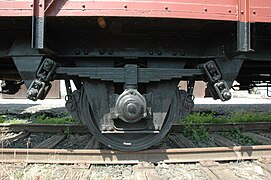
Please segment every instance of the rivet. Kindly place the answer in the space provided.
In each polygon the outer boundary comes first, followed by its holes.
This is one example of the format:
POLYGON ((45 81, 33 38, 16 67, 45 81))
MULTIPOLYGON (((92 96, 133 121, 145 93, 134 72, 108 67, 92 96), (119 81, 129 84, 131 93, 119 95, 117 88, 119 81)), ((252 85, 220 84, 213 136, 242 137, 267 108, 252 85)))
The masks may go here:
POLYGON ((256 11, 254 9, 253 12, 254 16, 256 13, 256 11))
POLYGON ((127 9, 129 7, 125 4, 124 3, 124 8, 127 9))
POLYGON ((148 54, 153 55, 153 52, 151 51, 148 52, 150 53, 148 54))
POLYGON ((80 53, 79 49, 78 51, 77 49, 75 52, 76 55, 79 55, 80 53))
POLYGON ((109 55, 112 55, 113 53, 112 49, 111 51, 110 49, 108 52, 109 55))
POLYGON ((169 7, 165 6, 165 10, 168 10, 168 8, 169 7))
POLYGON ((161 55, 162 55, 162 52, 160 51, 156 54, 161 55))
POLYGON ((173 55, 176 56, 177 54, 176 50, 175 52, 174 50, 173 55))
POLYGON ((87 55, 89 54, 88 50, 84 50, 84 54, 87 55))
POLYGON ((39 3, 39 7, 42 7, 42 3, 39 3))
POLYGON ((100 50, 99 53, 101 55, 105 54, 104 53, 104 50, 100 50))
POLYGON ((228 9, 228 13, 231 13, 231 9, 228 9))
POLYGON ((242 16, 244 13, 243 9, 241 12, 242 16))
POLYGON ((207 12, 207 8, 205 6, 204 11, 207 12))
POLYGON ((30 7, 33 7, 33 3, 30 3, 30 7))

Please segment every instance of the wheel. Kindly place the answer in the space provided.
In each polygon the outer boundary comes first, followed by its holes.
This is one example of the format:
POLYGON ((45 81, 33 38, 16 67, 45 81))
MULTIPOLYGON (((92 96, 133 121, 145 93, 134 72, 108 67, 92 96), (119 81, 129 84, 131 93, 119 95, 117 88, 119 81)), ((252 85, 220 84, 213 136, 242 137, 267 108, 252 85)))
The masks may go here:
POLYGON ((85 81, 80 91, 80 108, 82 121, 89 129, 94 136, 102 143, 111 148, 123 151, 136 151, 148 148, 158 143, 167 133, 170 129, 174 121, 178 120, 179 114, 180 113, 179 92, 176 81, 155 83, 146 85, 146 97, 149 110, 149 114, 148 117, 132 123, 126 122, 118 118, 112 118, 112 107, 114 107, 114 102, 111 101, 116 96, 114 93, 114 85, 112 84, 100 81, 85 81), (104 124, 111 125, 106 132, 104 126, 104 124), (160 122, 161 126, 159 128, 158 126, 160 122))

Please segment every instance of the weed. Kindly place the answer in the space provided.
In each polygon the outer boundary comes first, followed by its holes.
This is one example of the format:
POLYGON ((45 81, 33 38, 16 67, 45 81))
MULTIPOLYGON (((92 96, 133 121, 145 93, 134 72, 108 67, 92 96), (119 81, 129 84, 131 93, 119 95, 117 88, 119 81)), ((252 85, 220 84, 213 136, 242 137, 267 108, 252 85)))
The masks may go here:
POLYGON ((188 125, 184 126, 183 134, 190 139, 197 142, 203 141, 207 141, 209 139, 208 135, 209 135, 207 130, 202 126, 201 126, 197 128, 195 126, 191 125, 188 125))
POLYGON ((236 128, 228 130, 223 130, 221 133, 221 135, 225 137, 230 139, 230 140, 234 141, 239 144, 242 145, 250 146, 253 145, 259 144, 259 143, 255 141, 252 137, 246 136, 242 134, 240 129, 236 128))
POLYGON ((42 116, 31 117, 32 121, 32 123, 43 124, 78 124, 78 122, 72 118, 68 117, 48 117, 44 115, 40 115, 42 116))
POLYGON ((71 134, 70 128, 68 127, 64 130, 64 134, 69 135, 71 134))
POLYGON ((72 118, 68 116, 62 117, 50 117, 50 115, 41 115, 33 114, 35 115, 30 115, 26 117, 22 117, 21 115, 0 115, 0 123, 11 124, 24 124, 29 123, 46 124, 78 124, 78 122, 72 118))
POLYGON ((234 112, 227 115, 219 115, 213 112, 211 113, 198 112, 194 112, 182 120, 181 119, 180 124, 186 124, 205 123, 223 123, 242 122, 266 122, 271 121, 271 112, 263 113, 265 112, 257 112, 259 113, 251 112, 234 112))

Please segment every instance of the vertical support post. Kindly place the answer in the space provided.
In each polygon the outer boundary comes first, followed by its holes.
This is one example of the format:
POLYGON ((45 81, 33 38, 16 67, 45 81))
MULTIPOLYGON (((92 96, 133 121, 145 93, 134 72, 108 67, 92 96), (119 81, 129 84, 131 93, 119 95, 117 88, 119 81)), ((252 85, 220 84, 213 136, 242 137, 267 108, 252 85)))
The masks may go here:
POLYGON ((32 38, 31 47, 37 49, 44 49, 44 39, 45 21, 45 10, 44 12, 45 5, 45 0, 33 0, 33 7, 32 26, 32 38))
POLYGON ((131 88, 136 89, 137 89, 138 77, 138 68, 136 64, 128 64, 124 66, 125 74, 125 89, 131 88))
POLYGON ((250 0, 238 0, 238 13, 237 32, 237 52, 246 52, 251 51, 251 39, 250 20, 250 0))

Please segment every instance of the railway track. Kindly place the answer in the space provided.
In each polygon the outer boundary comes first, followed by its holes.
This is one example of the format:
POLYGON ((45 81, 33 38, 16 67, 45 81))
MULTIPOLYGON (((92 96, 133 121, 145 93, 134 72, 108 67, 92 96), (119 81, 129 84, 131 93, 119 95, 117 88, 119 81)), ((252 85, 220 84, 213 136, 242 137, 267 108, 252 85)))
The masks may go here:
POLYGON ((171 142, 171 144, 163 145, 163 142, 149 150, 137 152, 122 152, 110 150, 102 145, 91 135, 86 127, 82 125, 52 125, 30 124, 4 124, 0 126, 1 139, 2 149, 1 147, 2 157, 2 162, 23 161, 25 158, 28 161, 38 162, 37 160, 47 159, 46 162, 54 162, 55 156, 60 163, 78 163, 79 159, 82 158, 83 163, 105 164, 137 163, 141 161, 157 162, 161 161, 173 163, 174 162, 197 162, 210 159, 216 161, 246 159, 257 159, 266 156, 271 156, 271 141, 270 137, 271 123, 267 122, 261 122, 257 123, 238 123, 216 124, 199 124, 193 125, 193 129, 202 127, 208 131, 208 136, 213 140, 215 148, 212 144, 205 147, 197 144, 192 139, 180 133, 185 130, 187 125, 174 125, 168 136, 164 139, 164 143, 171 142), (244 146, 233 139, 230 139, 218 133, 229 130, 234 128, 238 129, 245 135, 251 137, 256 140, 254 145, 244 146), (256 132, 263 132, 270 136, 265 136, 256 132), (70 146, 64 143, 65 141, 71 144, 70 146), (74 144, 80 144, 80 146, 71 146, 74 144), (72 159, 76 156, 76 162, 72 159), (67 157, 71 157, 67 162, 67 157), (84 162, 85 158, 89 160, 84 162), (94 149, 99 149, 98 151, 94 149))
POLYGON ((254 161, 263 169, 267 172, 271 174, 271 140, 254 132, 270 132, 271 127, 271 123, 263 122, 261 123, 241 123, 219 124, 210 124, 194 125, 200 127, 204 127, 215 141, 218 147, 198 147, 188 138, 180 134, 184 129, 186 125, 175 125, 167 137, 174 145, 174 148, 162 148, 158 146, 154 149, 135 152, 124 152, 106 149, 93 137, 89 133, 86 127, 81 125, 51 125, 23 124, 1 125, 0 130, 2 137, 1 141, 2 147, 0 150, 0 163, 31 164, 64 164, 87 168, 91 165, 115 164, 134 164, 133 168, 132 179, 157 179, 156 164, 163 163, 167 164, 184 163, 196 163, 197 167, 200 171, 204 172, 208 179, 241 179, 229 171, 224 162, 249 160, 254 161), (216 133, 216 132, 223 131, 234 128, 238 128, 245 134, 258 138, 262 145, 244 146, 236 145, 230 140, 216 133), (14 143, 31 136, 33 134, 39 134, 48 137, 33 147, 25 148, 5 148, 4 145, 7 140, 14 143), (81 148, 71 149, 67 148, 59 149, 54 149, 59 144, 70 136, 76 134, 79 142, 80 136, 89 136, 89 141, 81 148), (3 136, 11 133, 14 136, 3 136), (50 137, 45 134, 52 134, 50 137))

